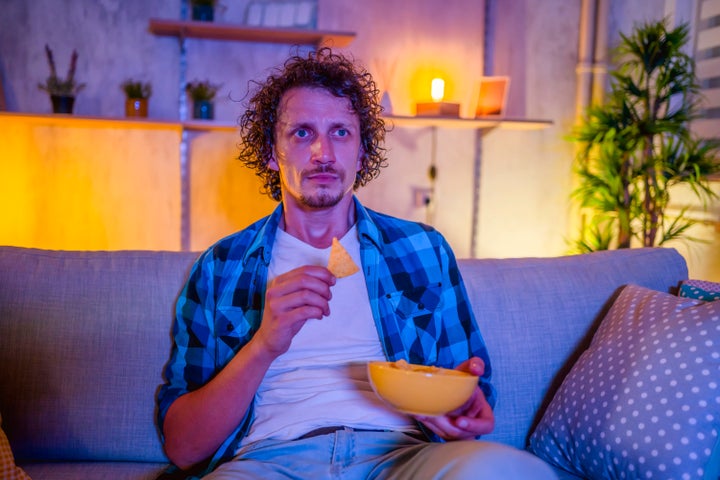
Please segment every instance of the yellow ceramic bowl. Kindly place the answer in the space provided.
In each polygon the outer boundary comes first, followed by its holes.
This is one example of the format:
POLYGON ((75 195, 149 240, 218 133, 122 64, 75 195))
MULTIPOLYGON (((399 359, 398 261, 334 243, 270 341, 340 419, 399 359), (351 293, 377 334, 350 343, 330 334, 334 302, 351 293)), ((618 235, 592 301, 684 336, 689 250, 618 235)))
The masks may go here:
POLYGON ((478 377, 464 372, 440 368, 409 364, 403 361, 393 362, 374 361, 368 363, 368 374, 371 385, 378 396, 395 408, 405 413, 428 416, 439 416, 458 408, 468 400, 478 383, 478 377))

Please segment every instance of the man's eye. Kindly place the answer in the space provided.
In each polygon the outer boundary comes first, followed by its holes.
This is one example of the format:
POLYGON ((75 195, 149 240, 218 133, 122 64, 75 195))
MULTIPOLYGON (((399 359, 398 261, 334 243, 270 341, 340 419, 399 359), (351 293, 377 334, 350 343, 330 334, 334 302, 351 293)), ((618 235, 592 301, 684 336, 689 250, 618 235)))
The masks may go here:
POLYGON ((347 129, 341 128, 337 130, 336 134, 341 137, 344 137, 348 135, 349 133, 347 129))
POLYGON ((309 136, 309 132, 305 129, 300 129, 296 131, 296 136, 300 138, 305 138, 309 136))

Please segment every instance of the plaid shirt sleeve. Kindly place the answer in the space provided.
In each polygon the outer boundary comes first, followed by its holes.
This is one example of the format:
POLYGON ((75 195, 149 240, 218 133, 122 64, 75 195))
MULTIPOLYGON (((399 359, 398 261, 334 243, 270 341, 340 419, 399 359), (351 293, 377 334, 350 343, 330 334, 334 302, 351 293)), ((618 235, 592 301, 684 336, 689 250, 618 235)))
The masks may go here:
MULTIPOLYGON (((201 255, 193 266, 185 285, 176 302, 176 313, 172 331, 173 341, 170 358, 164 369, 165 383, 160 387, 157 397, 157 421, 162 438, 163 424, 170 405, 179 397, 206 384, 231 360, 234 355, 252 336, 259 326, 262 310, 261 300, 264 296, 268 258, 265 247, 271 243, 281 211, 279 207, 272 216, 260 220, 242 231, 221 240, 201 255)), ((208 464, 206 472, 212 470, 217 464, 230 458, 248 427, 253 414, 251 406, 244 420, 220 447, 208 464)))
POLYGON ((207 280, 202 278, 206 253, 194 264, 188 279, 176 302, 176 318, 172 330, 173 341, 170 359, 165 368, 165 377, 166 383, 162 385, 158 397, 158 422, 162 433, 164 419, 170 405, 182 395, 199 387, 208 380, 210 371, 214 363, 211 358, 213 345, 213 335, 211 335, 212 320, 208 316, 208 312, 212 310, 212 306, 202 304, 206 301, 212 302, 212 296, 208 296, 207 280))
POLYGON ((164 369, 165 381, 158 393, 158 423, 161 432, 167 411, 172 403, 184 394, 197 389, 209 382, 251 337, 258 327, 261 314, 261 306, 258 298, 264 295, 266 270, 259 267, 265 263, 257 256, 245 257, 254 232, 250 231, 245 234, 227 237, 202 254, 193 267, 176 303, 176 313, 172 331, 173 341, 170 358, 164 369))

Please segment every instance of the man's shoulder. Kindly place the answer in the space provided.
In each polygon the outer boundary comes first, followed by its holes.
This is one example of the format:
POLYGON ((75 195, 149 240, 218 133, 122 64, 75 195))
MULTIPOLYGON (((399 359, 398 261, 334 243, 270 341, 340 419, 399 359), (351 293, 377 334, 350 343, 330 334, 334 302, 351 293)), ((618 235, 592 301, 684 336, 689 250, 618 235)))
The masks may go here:
POLYGON ((269 217, 264 217, 243 229, 226 236, 217 241, 206 250, 203 256, 212 258, 216 261, 227 262, 225 261, 241 260, 256 241, 259 232, 267 223, 269 217))
POLYGON ((372 210, 366 208, 367 215, 378 231, 385 243, 391 243, 399 240, 411 238, 418 235, 428 237, 432 237, 441 239, 442 235, 433 227, 424 223, 401 218, 372 210))

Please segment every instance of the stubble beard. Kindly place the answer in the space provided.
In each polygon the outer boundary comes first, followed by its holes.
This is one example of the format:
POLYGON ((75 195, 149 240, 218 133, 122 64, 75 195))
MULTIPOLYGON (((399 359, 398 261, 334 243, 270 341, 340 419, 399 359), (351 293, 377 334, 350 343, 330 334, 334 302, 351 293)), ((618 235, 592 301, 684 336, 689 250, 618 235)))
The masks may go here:
MULTIPOLYGON (((340 203, 344 196, 344 192, 333 192, 330 188, 322 186, 317 189, 317 190, 308 194, 302 192, 298 200, 299 200, 300 204, 306 207, 316 209, 332 207, 340 203)), ((323 166, 310 173, 332 172, 339 175, 341 186, 344 182, 344 175, 340 172, 338 172, 332 168, 325 167, 323 166)))
POLYGON ((299 199, 300 203, 306 207, 316 209, 333 207, 339 203, 343 197, 342 193, 336 194, 325 189, 322 191, 309 195, 302 194, 299 199))

